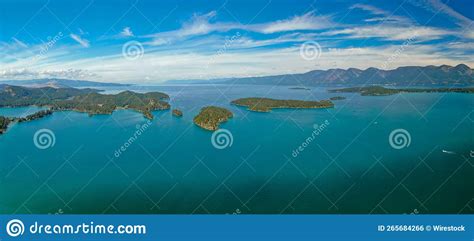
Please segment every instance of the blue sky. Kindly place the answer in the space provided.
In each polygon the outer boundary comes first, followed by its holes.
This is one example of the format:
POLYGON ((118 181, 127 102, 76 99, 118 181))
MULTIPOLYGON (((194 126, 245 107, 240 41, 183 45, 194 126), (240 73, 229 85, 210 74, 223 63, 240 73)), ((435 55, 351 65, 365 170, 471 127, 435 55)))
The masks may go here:
POLYGON ((0 79, 69 78, 113 82, 141 82, 154 83, 177 79, 205 79, 270 75, 305 72, 316 69, 374 67, 388 69, 410 65, 453 65, 464 63, 473 67, 474 42, 473 3, 469 0, 445 1, 433 0, 379 1, 307 1, 303 0, 221 1, 83 0, 0 0, 0 79))

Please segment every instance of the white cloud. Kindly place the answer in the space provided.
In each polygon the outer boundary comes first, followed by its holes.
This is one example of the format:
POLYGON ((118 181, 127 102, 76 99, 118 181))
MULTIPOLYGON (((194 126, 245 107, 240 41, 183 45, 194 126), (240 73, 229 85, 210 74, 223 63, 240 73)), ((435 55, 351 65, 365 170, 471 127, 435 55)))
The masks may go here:
MULTIPOLYGON (((430 26, 421 26, 407 17, 395 15, 395 14, 373 6, 365 4, 354 4, 351 8, 366 11, 374 16, 363 20, 369 25, 357 25, 322 33, 325 36, 344 35, 341 37, 352 39, 377 38, 388 40, 404 40, 414 38, 416 42, 442 39, 446 36, 458 36, 462 38, 470 38, 474 37, 474 32, 467 28, 463 31, 447 29, 430 26)), ((411 2, 417 6, 427 9, 433 12, 442 11, 446 12, 465 23, 472 21, 459 14, 444 4, 436 0, 411 0, 411 2)))
POLYGON ((0 70, 0 79, 18 80, 27 79, 50 78, 56 78, 79 79, 88 79, 93 78, 98 76, 86 70, 78 69, 58 69, 52 70, 48 69, 42 70, 34 70, 23 68, 18 69, 12 69, 0 70))
POLYGON ((188 36, 201 35, 209 33, 212 31, 216 31, 220 30, 222 26, 220 24, 216 24, 214 25, 209 23, 210 20, 216 16, 216 11, 212 11, 208 13, 203 15, 199 15, 195 14, 190 21, 187 22, 183 24, 182 28, 177 32, 178 37, 184 37, 188 36))
MULTIPOLYGON (((230 22, 215 22, 216 12, 214 11, 201 15, 194 15, 190 20, 183 23, 179 29, 139 37, 147 45, 142 58, 132 61, 124 59, 121 52, 102 51, 110 55, 90 56, 88 50, 81 49, 79 45, 59 46, 40 58, 32 65, 27 60, 35 55, 27 52, 35 46, 23 48, 13 40, 8 46, 0 42, 0 79, 23 78, 44 78, 51 77, 94 80, 109 82, 157 82, 174 79, 220 78, 272 75, 290 73, 300 73, 315 69, 344 68, 355 67, 359 68, 378 67, 397 52, 397 42, 380 46, 355 48, 345 47, 347 39, 379 38, 383 40, 396 41, 413 40, 396 59, 390 62, 389 68, 408 65, 437 65, 446 64, 455 65, 461 62, 473 66, 472 56, 463 51, 462 44, 467 41, 462 40, 459 44, 443 48, 444 41, 438 45, 423 45, 424 41, 442 38, 446 35, 460 35, 459 31, 416 25, 399 16, 390 17, 386 11, 366 5, 355 5, 354 7, 372 13, 364 25, 337 25, 335 30, 323 30, 334 27, 329 16, 317 16, 312 12, 276 21, 246 25, 230 22), (322 48, 321 58, 315 61, 307 61, 300 57, 299 45, 308 40, 318 41, 322 48), (231 30, 261 33, 254 39, 252 34, 242 35, 227 46, 221 55, 216 52, 227 43, 223 33, 231 30), (373 25, 373 22, 386 21, 383 26, 373 25), (317 33, 306 31, 323 29, 317 33), (16 48, 7 48, 12 44, 16 48)), ((69 36, 84 47, 90 47, 89 41, 81 35, 72 34, 69 36)), ((128 26, 122 30, 122 36, 133 36, 132 30, 128 26)), ((104 50, 120 49, 120 44, 108 46, 104 50)))
POLYGON ((364 4, 356 4, 351 7, 351 9, 358 9, 363 10, 369 12, 374 15, 378 16, 382 16, 380 17, 376 17, 364 20, 367 22, 376 22, 380 21, 387 22, 395 22, 401 24, 412 24, 412 21, 408 18, 402 16, 398 16, 393 13, 391 13, 382 9, 370 5, 364 4))
POLYGON ((238 39, 233 43, 231 47, 235 46, 237 48, 254 48, 259 47, 270 46, 279 44, 292 43, 299 43, 316 39, 317 35, 313 33, 291 33, 285 34, 272 39, 256 40, 252 39, 248 37, 242 37, 238 39))
POLYGON ((70 37, 77 42, 82 46, 86 48, 90 47, 90 44, 88 40, 82 38, 78 35, 74 34, 70 34, 70 37))
POLYGON ((157 46, 172 43, 178 40, 182 40, 190 37, 206 35, 215 32, 226 32, 232 30, 241 30, 261 33, 266 34, 304 30, 314 30, 330 28, 336 26, 336 24, 332 22, 329 16, 316 16, 313 11, 299 16, 295 16, 287 19, 270 22, 245 25, 239 23, 227 22, 223 22, 212 23, 212 21, 217 15, 215 11, 202 15, 195 14, 190 20, 184 23, 179 29, 175 30, 157 33, 146 37, 151 37, 154 39, 148 43, 157 46))
MULTIPOLYGON (((250 49, 234 49, 225 51, 221 54, 195 51, 187 51, 179 52, 180 46, 176 46, 175 49, 167 48, 163 51, 147 51, 140 60, 131 61, 124 58, 120 54, 67 61, 59 61, 46 64, 33 70, 22 70, 15 74, 10 71, 0 71, 0 78, 19 76, 32 78, 53 77, 84 79, 109 82, 132 82, 139 83, 144 81, 158 83, 166 80, 179 79, 198 79, 258 76, 294 73, 300 73, 316 69, 345 68, 355 67, 364 69, 370 67, 379 67, 390 58, 390 65, 386 68, 393 68, 409 65, 439 65, 443 64, 456 65, 462 62, 473 67, 474 63, 469 56, 458 54, 459 50, 442 49, 438 46, 422 45, 413 43, 403 47, 403 51, 399 53, 400 46, 394 45, 375 47, 351 48, 334 48, 327 45, 329 44, 321 43, 322 51, 321 57, 314 61, 307 61, 300 57, 299 45, 285 48, 269 49, 254 48, 250 49), (452 58, 453 53, 457 54, 456 58, 452 58)), ((259 44, 258 41, 249 44, 259 44)))
POLYGON ((24 48, 27 48, 28 46, 28 45, 14 37, 12 37, 12 38, 16 44, 24 48))
POLYGON ((211 24, 210 20, 217 15, 215 11, 212 11, 208 13, 203 15, 194 14, 192 18, 188 21, 183 24, 180 29, 169 31, 157 33, 150 36, 154 39, 149 43, 152 45, 161 45, 166 44, 189 37, 200 35, 204 35, 212 32, 219 31, 227 31, 231 29, 237 27, 229 25, 227 28, 225 24, 211 24))
POLYGON ((473 20, 461 14, 446 4, 438 0, 410 0, 409 2, 414 5, 423 8, 428 11, 432 12, 434 14, 440 14, 440 13, 444 14, 452 19, 454 23, 462 28, 459 32, 459 37, 464 38, 470 39, 474 39, 474 29, 473 31, 474 24, 473 20))
POLYGON ((133 37, 134 35, 134 34, 131 29, 130 27, 125 27, 120 34, 123 37, 133 37))
POLYGON ((325 36, 344 35, 349 35, 345 38, 380 38, 388 40, 401 40, 414 39, 414 41, 425 41, 430 40, 439 39, 446 35, 453 35, 457 33, 450 31, 432 27, 409 26, 385 25, 383 26, 371 26, 357 27, 347 28, 339 30, 335 30, 324 33, 321 34, 325 36))
POLYGON ((331 22, 330 18, 327 16, 316 16, 313 11, 312 11, 300 16, 295 16, 291 18, 284 20, 280 20, 273 22, 261 24, 257 24, 249 27, 249 29, 254 31, 263 33, 268 34, 279 32, 284 32, 300 30, 314 30, 330 28, 335 26, 335 24, 331 22))
POLYGON ((416 6, 421 7, 431 12, 436 14, 439 13, 443 13, 451 17, 455 20, 458 25, 464 28, 468 28, 473 26, 474 21, 456 11, 452 8, 445 4, 439 0, 410 0, 409 2, 416 6))

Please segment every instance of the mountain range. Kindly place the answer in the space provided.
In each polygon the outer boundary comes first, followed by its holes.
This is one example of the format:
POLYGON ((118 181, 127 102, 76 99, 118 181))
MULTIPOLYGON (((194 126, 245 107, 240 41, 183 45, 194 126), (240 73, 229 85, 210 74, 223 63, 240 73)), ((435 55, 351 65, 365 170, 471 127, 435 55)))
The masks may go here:
POLYGON ((74 88, 95 87, 110 87, 127 86, 131 86, 128 84, 108 83, 89 81, 81 80, 59 79, 34 79, 32 80, 12 80, 0 81, 0 85, 2 84, 19 86, 30 87, 41 87, 64 88, 70 88, 70 87, 74 88))
MULTIPOLYGON (((444 65, 438 66, 409 66, 401 67, 391 70, 385 70, 372 67, 364 70, 355 68, 343 69, 314 70, 304 73, 256 77, 234 78, 203 80, 172 80, 164 82, 167 84, 207 84, 211 83, 220 84, 282 85, 295 86, 355 86, 374 85, 397 86, 470 86, 474 85, 474 70, 464 64, 460 64, 455 66, 444 65)), ((0 85, 12 85, 28 87, 76 88, 95 87, 109 87, 130 86, 130 84, 107 83, 81 80, 57 79, 36 79, 32 80, 12 80, 0 81, 0 85)))
POLYGON ((217 83, 252 84, 275 85, 315 86, 351 86, 374 85, 411 86, 468 86, 474 84, 474 70, 464 64, 460 64, 456 66, 443 65, 439 66, 411 66, 401 67, 391 70, 384 70, 372 67, 364 70, 355 68, 343 69, 315 70, 300 74, 291 74, 260 77, 232 78, 216 82, 217 83))

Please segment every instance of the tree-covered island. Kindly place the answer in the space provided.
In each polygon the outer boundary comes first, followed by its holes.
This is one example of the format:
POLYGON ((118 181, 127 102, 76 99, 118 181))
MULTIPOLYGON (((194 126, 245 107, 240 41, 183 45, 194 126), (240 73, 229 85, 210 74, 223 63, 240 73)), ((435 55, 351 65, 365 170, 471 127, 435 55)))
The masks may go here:
POLYGON ((233 117, 233 113, 225 108, 213 106, 206 106, 208 107, 203 107, 200 112, 197 116, 195 116, 193 120, 195 124, 202 128, 207 130, 214 131, 218 129, 220 124, 223 122, 227 121, 228 119, 233 117))
POLYGON ((297 90, 312 90, 310 88, 304 87, 291 87, 288 89, 297 90))
POLYGON ((173 115, 177 117, 182 117, 183 115, 182 111, 178 109, 173 109, 172 112, 173 115))
POLYGON ((277 108, 306 109, 321 108, 331 108, 335 106, 331 101, 327 100, 315 101, 293 100, 282 100, 267 98, 261 98, 253 97, 251 98, 243 98, 232 101, 231 104, 235 105, 240 106, 248 107, 248 110, 259 112, 270 112, 272 109, 277 108))

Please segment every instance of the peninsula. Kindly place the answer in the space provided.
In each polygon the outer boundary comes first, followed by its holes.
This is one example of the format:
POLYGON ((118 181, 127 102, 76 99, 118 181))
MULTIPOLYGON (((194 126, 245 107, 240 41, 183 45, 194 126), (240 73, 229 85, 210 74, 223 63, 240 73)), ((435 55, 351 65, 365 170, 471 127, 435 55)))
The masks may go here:
POLYGON ((162 100, 170 98, 166 94, 158 92, 141 93, 137 93, 130 91, 126 91, 113 95, 107 95, 96 93, 92 93, 85 95, 74 96, 71 100, 66 100, 58 101, 52 104, 52 110, 72 110, 87 113, 91 115, 98 114, 110 114, 117 109, 132 109, 142 113, 147 119, 153 119, 152 111, 169 109, 170 105, 162 100))
POLYGON ((270 112, 272 109, 277 108, 306 109, 321 108, 331 108, 335 106, 330 100, 314 101, 292 100, 282 100, 267 98, 261 98, 253 97, 251 98, 243 98, 232 101, 231 104, 235 104, 233 105, 248 107, 248 110, 252 111, 261 112, 270 112))
POLYGON ((170 105, 165 100, 169 99, 168 95, 160 92, 138 93, 130 91, 126 91, 116 94, 109 95, 97 93, 100 90, 90 89, 60 88, 45 87, 41 88, 31 88, 16 86, 4 85, 0 87, 0 107, 17 107, 34 105, 43 107, 47 107, 52 111, 70 110, 88 113, 91 115, 98 114, 109 114, 118 109, 132 109, 142 113, 147 119, 153 119, 152 111, 169 109, 170 105))
POLYGON ((474 93, 474 88, 387 88, 380 86, 368 86, 364 87, 354 87, 338 89, 329 90, 329 92, 334 93, 359 93, 363 96, 384 96, 396 94, 401 93, 446 93, 450 92, 459 93, 474 93))
POLYGON ((54 112, 50 110, 42 110, 30 115, 29 115, 25 117, 8 117, 0 116, 0 134, 2 134, 7 130, 9 125, 16 122, 20 123, 34 120, 39 119, 52 114, 54 112))
POLYGON ((218 129, 220 124, 223 122, 227 121, 228 119, 233 117, 233 113, 225 108, 213 106, 206 106, 208 107, 203 107, 200 112, 197 116, 195 116, 193 120, 195 124, 202 128, 207 130, 214 131, 218 129))
POLYGON ((3 134, 7 129, 11 121, 11 119, 3 116, 0 116, 0 134, 3 134))

